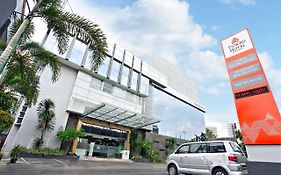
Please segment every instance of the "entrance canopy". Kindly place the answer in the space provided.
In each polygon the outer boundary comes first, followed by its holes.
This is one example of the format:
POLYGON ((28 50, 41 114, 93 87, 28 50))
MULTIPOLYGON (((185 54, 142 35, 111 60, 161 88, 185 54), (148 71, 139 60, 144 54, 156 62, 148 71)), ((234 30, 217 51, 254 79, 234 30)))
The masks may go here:
POLYGON ((94 105, 90 107, 86 107, 85 111, 87 111, 82 116, 82 118, 88 117, 114 124, 121 125, 128 127, 138 129, 136 128, 141 128, 147 126, 160 122, 160 120, 154 119, 156 118, 146 117, 140 114, 130 111, 117 107, 103 103, 98 105, 94 105))

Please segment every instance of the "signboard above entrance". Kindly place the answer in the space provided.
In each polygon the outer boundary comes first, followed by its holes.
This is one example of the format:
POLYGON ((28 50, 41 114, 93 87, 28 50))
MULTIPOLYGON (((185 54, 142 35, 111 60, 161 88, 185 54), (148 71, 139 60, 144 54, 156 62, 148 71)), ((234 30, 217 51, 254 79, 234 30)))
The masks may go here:
POLYGON ((253 44, 249 33, 247 29, 245 29, 221 41, 227 68, 234 96, 237 111, 244 141, 245 144, 281 144, 281 117, 263 70, 255 48, 253 44))

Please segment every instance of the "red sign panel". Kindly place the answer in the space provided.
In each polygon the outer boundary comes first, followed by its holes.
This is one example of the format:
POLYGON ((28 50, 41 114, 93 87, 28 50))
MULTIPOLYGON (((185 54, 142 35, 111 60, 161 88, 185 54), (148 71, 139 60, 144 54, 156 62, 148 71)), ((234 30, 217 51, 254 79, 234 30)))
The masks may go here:
POLYGON ((281 144, 281 119, 280 114, 265 75, 255 48, 253 44, 249 33, 247 29, 245 29, 240 32, 233 35, 221 41, 229 77, 233 92, 238 116, 242 132, 243 138, 245 144, 281 144))

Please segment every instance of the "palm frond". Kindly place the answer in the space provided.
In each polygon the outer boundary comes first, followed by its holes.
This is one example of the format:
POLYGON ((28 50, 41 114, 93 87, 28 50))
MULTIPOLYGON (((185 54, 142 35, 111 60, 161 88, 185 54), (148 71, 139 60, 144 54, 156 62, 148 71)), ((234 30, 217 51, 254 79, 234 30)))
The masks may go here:
POLYGON ((55 105, 53 101, 49 99, 44 99, 46 100, 41 101, 38 106, 37 108, 38 122, 37 129, 42 129, 46 131, 52 131, 54 129, 55 119, 55 114, 54 109, 55 111, 55 105))
POLYGON ((60 75, 60 70, 61 66, 56 55, 44 49, 39 43, 33 42, 28 42, 30 43, 26 43, 21 49, 29 53, 36 63, 37 69, 42 70, 47 66, 48 66, 51 68, 52 74, 52 80, 53 82, 57 81, 60 75))
POLYGON ((32 105, 31 104, 35 105, 37 101, 37 99, 39 95, 39 78, 36 74, 36 72, 32 63, 29 56, 25 55, 13 54, 12 60, 10 62, 7 67, 8 71, 8 72, 4 79, 3 83, 5 87, 9 87, 11 90, 19 93, 24 96, 28 105, 32 105))
POLYGON ((44 3, 40 5, 40 7, 37 12, 37 14, 43 18, 46 22, 47 24, 48 30, 52 30, 57 41, 58 45, 58 50, 60 54, 63 54, 68 48, 68 44, 70 36, 68 35, 67 31, 63 26, 63 25, 60 21, 56 20, 59 19, 61 15, 60 6, 61 1, 59 0, 52 0, 49 2, 44 2, 44 3))
POLYGON ((77 35, 77 39, 81 41, 83 43, 87 45, 89 45, 89 49, 92 54, 92 60, 91 58, 92 66, 92 67, 101 65, 106 55, 107 51, 107 45, 106 38, 102 31, 98 26, 98 25, 90 21, 85 18, 75 14, 72 14, 68 12, 63 12, 61 16, 61 20, 68 33, 71 35, 77 35))
POLYGON ((38 12, 43 18, 46 22, 48 26, 48 29, 53 31, 55 37, 58 42, 58 50, 61 55, 67 50, 68 46, 69 36, 75 36, 78 40, 87 45, 89 45, 89 49, 92 54, 91 63, 92 61, 92 67, 97 67, 102 64, 107 52, 107 45, 106 38, 102 31, 98 25, 83 17, 78 15, 67 12, 63 12, 57 9, 51 7, 42 9, 38 12))
MULTIPOLYGON (((24 31, 20 38, 18 42, 18 46, 20 46, 26 42, 26 41, 30 40, 35 31, 35 27, 33 22, 30 22, 24 31)), ((23 21, 22 19, 18 19, 16 20, 15 20, 11 28, 10 35, 9 37, 12 38, 18 30, 23 21)))

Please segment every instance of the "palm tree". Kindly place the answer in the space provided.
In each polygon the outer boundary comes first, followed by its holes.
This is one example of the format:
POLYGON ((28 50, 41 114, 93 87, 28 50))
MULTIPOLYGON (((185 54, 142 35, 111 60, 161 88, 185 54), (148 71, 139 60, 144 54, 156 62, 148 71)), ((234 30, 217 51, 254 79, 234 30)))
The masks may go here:
MULTIPOLYGON (((48 33, 52 32, 58 44, 57 46, 60 54, 63 54, 68 48, 68 42, 70 37, 75 37, 84 44, 88 45, 92 56, 91 62, 92 64, 92 69, 98 67, 102 63, 107 51, 107 46, 106 39, 102 31, 98 27, 98 25, 78 15, 62 11, 61 8, 62 0, 38 0, 32 12, 23 20, 16 20, 11 30, 11 39, 8 45, 9 46, 16 41, 16 46, 13 53, 10 55, 11 59, 7 65, 4 79, 0 78, 0 91, 12 91, 21 94, 29 105, 35 105, 39 94, 39 78, 37 72, 42 70, 48 65, 52 71, 52 78, 53 82, 58 79, 60 72, 60 67, 57 56, 41 47, 40 44, 30 41, 31 37, 34 33, 34 25, 32 22, 33 17, 40 17, 47 23, 48 33)), ((0 53, 7 50, 7 44, 0 42, 0 53)))
POLYGON ((37 129, 41 130, 40 140, 42 144, 44 140, 44 135, 46 131, 50 132, 53 131, 55 123, 55 114, 54 109, 55 111, 55 105, 52 100, 48 99, 45 99, 39 103, 39 105, 37 109, 38 121, 37 129))
POLYGON ((68 43, 70 36, 76 37, 80 41, 85 44, 89 46, 89 49, 92 53, 92 58, 91 60, 92 64, 92 68, 97 67, 102 63, 106 54, 107 50, 107 46, 106 39, 102 31, 98 27, 98 25, 78 15, 63 11, 61 8, 62 0, 34 0, 36 3, 33 9, 22 22, 15 34, 11 39, 7 47, 3 51, 0 57, 0 59, 6 60, 7 56, 11 54, 11 49, 19 42, 22 40, 25 41, 23 35, 25 29, 31 26, 31 22, 34 17, 41 17, 47 24, 48 30, 53 32, 58 44, 58 50, 61 55, 66 51, 68 47, 68 43))
MULTIPOLYGON (((53 82, 57 80, 59 76, 60 69, 60 65, 57 59, 57 56, 41 47, 38 43, 30 41, 31 36, 34 34, 34 26, 31 22, 23 34, 20 38, 17 46, 15 50, 11 55, 11 59, 7 66, 7 73, 0 87, 0 91, 5 92, 12 92, 21 94, 25 99, 27 105, 36 104, 39 93, 39 77, 37 72, 43 70, 47 66, 51 67, 52 73, 52 78, 53 82)), ((22 19, 16 20, 11 29, 10 35, 13 36, 22 22, 22 19)), ((3 42, 0 42, 0 52, 7 45, 3 42)))

